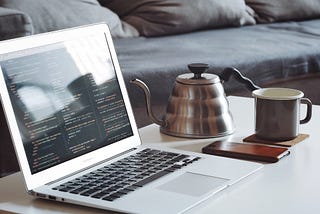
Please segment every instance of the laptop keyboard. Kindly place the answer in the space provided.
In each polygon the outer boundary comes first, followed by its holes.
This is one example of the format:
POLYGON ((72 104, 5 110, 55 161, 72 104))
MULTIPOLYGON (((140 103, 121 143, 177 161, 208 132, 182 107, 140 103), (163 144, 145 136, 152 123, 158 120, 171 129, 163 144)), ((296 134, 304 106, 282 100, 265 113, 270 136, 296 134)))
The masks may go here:
POLYGON ((158 150, 152 149, 144 149, 144 150, 110 164, 73 180, 65 183, 53 188, 55 190, 96 198, 109 201, 113 201, 157 179, 200 159, 200 157, 186 155, 158 150))

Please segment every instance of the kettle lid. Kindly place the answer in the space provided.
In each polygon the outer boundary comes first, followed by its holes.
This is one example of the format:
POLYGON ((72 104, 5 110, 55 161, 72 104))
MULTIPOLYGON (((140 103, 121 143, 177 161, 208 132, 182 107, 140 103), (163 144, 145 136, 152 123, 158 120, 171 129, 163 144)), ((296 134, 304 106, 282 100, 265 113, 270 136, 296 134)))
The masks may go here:
POLYGON ((176 78, 176 81, 183 84, 194 85, 201 85, 214 84, 220 82, 220 78, 216 75, 207 73, 204 73, 209 69, 209 65, 204 63, 191 63, 193 64, 189 64, 188 66, 189 70, 193 73, 188 73, 180 75, 176 78))

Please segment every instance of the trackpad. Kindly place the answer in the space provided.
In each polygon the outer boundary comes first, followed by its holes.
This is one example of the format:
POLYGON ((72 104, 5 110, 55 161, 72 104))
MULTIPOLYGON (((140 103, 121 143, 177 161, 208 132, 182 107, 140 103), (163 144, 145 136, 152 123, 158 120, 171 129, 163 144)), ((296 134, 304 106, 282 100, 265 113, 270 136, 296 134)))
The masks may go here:
POLYGON ((229 180, 222 178, 216 177, 200 174, 188 172, 186 172, 178 177, 158 187, 159 189, 188 195, 193 196, 200 196, 219 187, 221 187, 229 180))

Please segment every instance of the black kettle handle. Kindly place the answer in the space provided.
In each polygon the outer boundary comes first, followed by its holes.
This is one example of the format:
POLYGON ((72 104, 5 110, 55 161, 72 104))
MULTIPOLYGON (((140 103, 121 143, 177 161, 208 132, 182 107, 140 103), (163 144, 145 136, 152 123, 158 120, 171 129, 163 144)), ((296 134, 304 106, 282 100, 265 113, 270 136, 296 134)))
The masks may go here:
POLYGON ((256 85, 248 78, 243 76, 240 71, 233 67, 228 67, 224 69, 219 76, 224 81, 228 81, 230 79, 231 75, 233 75, 235 79, 241 83, 244 83, 247 88, 252 91, 258 89, 260 89, 260 87, 256 85))

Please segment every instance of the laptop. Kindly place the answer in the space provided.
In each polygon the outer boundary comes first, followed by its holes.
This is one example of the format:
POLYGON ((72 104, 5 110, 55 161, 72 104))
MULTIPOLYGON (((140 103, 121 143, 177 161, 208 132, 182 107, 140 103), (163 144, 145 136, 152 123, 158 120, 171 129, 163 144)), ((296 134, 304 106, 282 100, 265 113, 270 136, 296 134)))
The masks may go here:
POLYGON ((105 23, 95 24, 0 42, 0 91, 2 103, 28 193, 36 197, 114 211, 133 213, 180 213, 186 211, 224 189, 262 168, 262 164, 156 146, 141 143, 125 84, 117 58, 109 28, 105 23))

